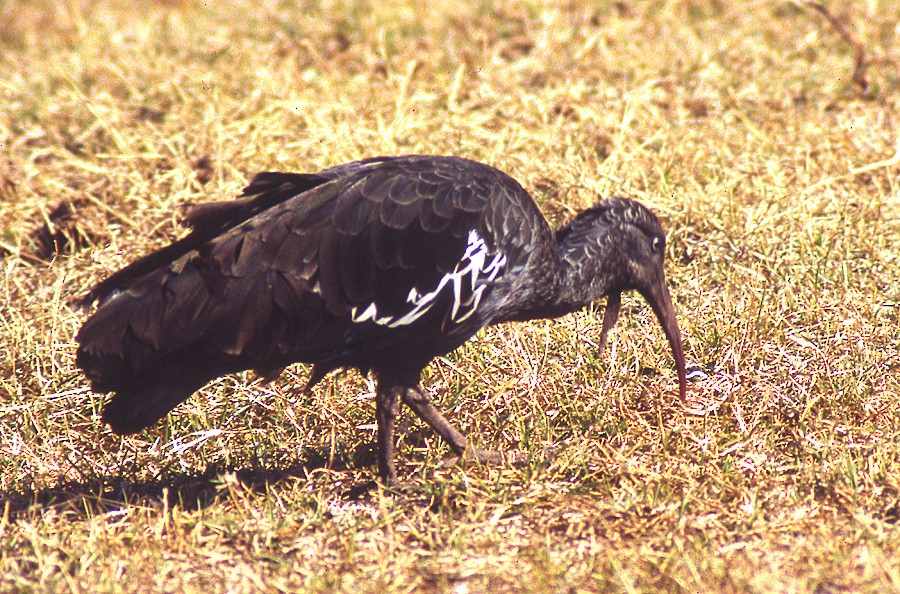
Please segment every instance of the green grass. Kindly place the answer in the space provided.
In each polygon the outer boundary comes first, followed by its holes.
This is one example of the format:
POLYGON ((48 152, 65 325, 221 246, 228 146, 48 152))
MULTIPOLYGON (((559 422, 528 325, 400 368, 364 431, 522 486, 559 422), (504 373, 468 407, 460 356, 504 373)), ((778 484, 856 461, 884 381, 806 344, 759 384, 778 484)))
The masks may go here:
POLYGON ((833 9, 872 57, 865 96, 853 81, 854 51, 820 14, 791 2, 726 3, 697 0, 597 3, 320 2, 168 1, 125 3, 96 0, 0 0, 0 362, 0 590, 32 591, 638 591, 813 592, 900 591, 900 170, 897 122, 900 9, 885 1, 833 3, 833 9), (668 229, 668 273, 690 364, 705 373, 690 386, 691 397, 710 406, 707 416, 689 414, 678 401, 670 353, 651 312, 639 298, 628 297, 606 352, 596 349, 602 321, 590 310, 556 321, 495 327, 429 368, 427 380, 441 409, 480 446, 523 450, 530 458, 524 468, 442 467, 448 448, 409 415, 400 422, 399 470, 407 485, 401 491, 357 493, 373 476, 374 405, 371 385, 356 373, 335 374, 308 396, 300 392, 308 371, 298 366, 267 387, 236 376, 213 382, 154 428, 123 440, 98 422, 104 396, 91 394, 74 364, 74 336, 85 315, 71 301, 107 273, 180 235, 178 204, 232 197, 259 170, 309 171, 368 156, 413 152, 461 155, 497 166, 523 182, 555 224, 602 195, 627 194, 654 208, 668 229))

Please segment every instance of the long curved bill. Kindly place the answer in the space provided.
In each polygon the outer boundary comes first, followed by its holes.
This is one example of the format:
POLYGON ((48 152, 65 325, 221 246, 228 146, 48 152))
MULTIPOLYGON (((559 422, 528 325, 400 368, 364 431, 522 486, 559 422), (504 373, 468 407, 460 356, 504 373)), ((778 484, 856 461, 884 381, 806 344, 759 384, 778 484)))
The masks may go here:
POLYGON ((670 294, 662 271, 660 271, 658 280, 641 293, 651 306, 657 317, 669 342, 675 362, 679 381, 679 394, 683 403, 686 399, 686 367, 681 336, 670 294))
MULTIPOLYGON (((679 396, 683 403, 686 398, 686 367, 681 336, 670 294, 664 277, 661 273, 658 281, 646 290, 639 290, 643 297, 648 301, 657 317, 669 342, 675 362, 679 381, 679 396)), ((621 305, 621 292, 616 292, 608 295, 600 338, 600 349, 604 348, 609 331, 614 327, 617 321, 621 305)))

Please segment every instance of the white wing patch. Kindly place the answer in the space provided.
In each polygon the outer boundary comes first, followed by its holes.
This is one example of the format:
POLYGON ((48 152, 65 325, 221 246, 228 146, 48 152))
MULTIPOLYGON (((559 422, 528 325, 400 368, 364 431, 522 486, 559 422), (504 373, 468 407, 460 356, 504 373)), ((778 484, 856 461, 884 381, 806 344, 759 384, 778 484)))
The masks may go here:
POLYGON ((363 308, 354 306, 351 310, 351 320, 357 323, 372 321, 376 324, 392 328, 411 324, 428 312, 438 300, 438 296, 446 289, 452 291, 453 303, 450 315, 450 321, 460 323, 472 316, 477 309, 488 282, 493 281, 506 265, 506 256, 501 253, 496 254, 488 261, 490 255, 486 243, 475 230, 469 230, 466 251, 453 271, 444 275, 432 291, 421 293, 415 286, 410 290, 406 301, 414 307, 401 316, 379 316, 376 304, 374 302, 363 308))

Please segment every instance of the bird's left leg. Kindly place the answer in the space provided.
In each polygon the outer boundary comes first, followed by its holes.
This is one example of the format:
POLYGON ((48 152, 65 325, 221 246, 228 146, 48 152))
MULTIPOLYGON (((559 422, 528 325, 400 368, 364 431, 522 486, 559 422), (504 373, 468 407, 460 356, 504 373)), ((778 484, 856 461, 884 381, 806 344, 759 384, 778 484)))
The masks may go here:
POLYGON ((478 448, 469 448, 467 438, 458 430, 431 404, 430 400, 420 384, 413 387, 409 387, 403 390, 402 395, 403 402, 412 409, 415 414, 425 422, 450 445, 456 455, 455 461, 461 458, 466 458, 470 457, 482 463, 495 464, 507 461, 514 461, 515 456, 507 456, 501 452, 485 450, 478 448))
POLYGON ((467 438, 448 421, 431 403, 420 384, 403 390, 402 398, 404 403, 421 419, 427 423, 430 427, 448 443, 457 455, 462 455, 467 448, 467 438))

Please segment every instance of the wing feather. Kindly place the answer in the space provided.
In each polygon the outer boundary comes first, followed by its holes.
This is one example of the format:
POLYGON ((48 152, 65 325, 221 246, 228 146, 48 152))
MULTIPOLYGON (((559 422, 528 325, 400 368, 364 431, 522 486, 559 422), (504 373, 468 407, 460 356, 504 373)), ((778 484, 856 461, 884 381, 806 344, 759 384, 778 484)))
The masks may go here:
POLYGON ((342 235, 339 239, 338 249, 339 275, 342 291, 347 303, 352 304, 370 301, 375 298, 375 278, 378 272, 370 253, 368 233, 364 232, 357 235, 342 235))
MULTIPOLYGON (((419 219, 422 206, 422 200, 405 201, 397 201, 390 197, 386 197, 381 203, 379 211, 379 222, 389 228, 401 231, 405 231, 410 228, 413 222, 419 219)), ((411 189, 407 184, 406 189, 411 189)))

